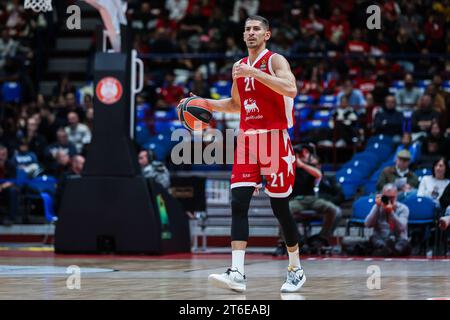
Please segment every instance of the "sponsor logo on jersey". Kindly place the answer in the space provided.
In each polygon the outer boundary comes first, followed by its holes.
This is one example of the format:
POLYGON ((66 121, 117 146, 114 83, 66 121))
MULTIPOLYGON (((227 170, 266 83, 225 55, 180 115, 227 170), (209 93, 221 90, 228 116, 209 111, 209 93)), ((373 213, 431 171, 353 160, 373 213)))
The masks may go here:
POLYGON ((260 68, 261 71, 265 71, 267 68, 267 63, 266 59, 263 58, 261 61, 260 68))
POLYGON ((249 98, 244 100, 244 107, 246 111, 247 114, 255 112, 259 112, 260 111, 257 105, 255 100, 253 98, 249 98))

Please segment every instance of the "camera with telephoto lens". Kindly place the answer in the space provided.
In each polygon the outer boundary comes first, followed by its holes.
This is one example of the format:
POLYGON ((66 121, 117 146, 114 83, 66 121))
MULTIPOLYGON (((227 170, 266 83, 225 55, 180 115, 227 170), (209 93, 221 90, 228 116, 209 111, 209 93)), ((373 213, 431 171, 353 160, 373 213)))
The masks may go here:
POLYGON ((382 195, 381 200, 383 204, 388 205, 390 202, 390 200, 388 196, 384 195, 382 195))

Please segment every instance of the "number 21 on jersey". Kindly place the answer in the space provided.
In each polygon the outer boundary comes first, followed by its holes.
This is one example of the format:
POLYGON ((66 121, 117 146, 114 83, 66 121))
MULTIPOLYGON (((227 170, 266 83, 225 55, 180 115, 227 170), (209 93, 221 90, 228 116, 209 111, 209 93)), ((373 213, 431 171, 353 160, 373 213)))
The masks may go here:
POLYGON ((253 77, 245 77, 244 82, 245 80, 245 91, 250 91, 255 90, 255 86, 254 79, 253 77))

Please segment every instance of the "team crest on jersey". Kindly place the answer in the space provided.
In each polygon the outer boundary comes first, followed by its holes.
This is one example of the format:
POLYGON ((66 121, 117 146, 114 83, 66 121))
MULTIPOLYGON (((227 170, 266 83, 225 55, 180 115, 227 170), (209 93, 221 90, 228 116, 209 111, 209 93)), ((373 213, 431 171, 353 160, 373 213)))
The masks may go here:
POLYGON ((261 61, 260 68, 261 71, 265 71, 267 67, 267 63, 266 59, 263 58, 261 61))
POLYGON ((259 112, 259 109, 257 105, 255 100, 253 98, 249 98, 244 100, 244 107, 248 115, 248 113, 256 112, 259 112))

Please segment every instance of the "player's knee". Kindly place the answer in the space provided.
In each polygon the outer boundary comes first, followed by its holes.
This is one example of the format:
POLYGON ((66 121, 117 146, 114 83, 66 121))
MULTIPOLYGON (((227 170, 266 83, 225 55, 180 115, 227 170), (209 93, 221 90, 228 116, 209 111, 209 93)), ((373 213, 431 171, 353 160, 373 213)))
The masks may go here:
POLYGON ((236 188, 232 189, 232 197, 231 201, 232 215, 235 216, 246 216, 248 213, 249 205, 254 188, 252 187, 239 187, 241 188, 236 188))

